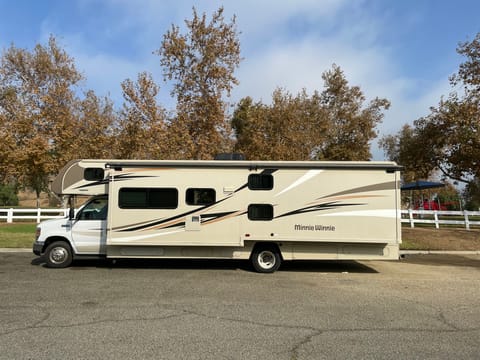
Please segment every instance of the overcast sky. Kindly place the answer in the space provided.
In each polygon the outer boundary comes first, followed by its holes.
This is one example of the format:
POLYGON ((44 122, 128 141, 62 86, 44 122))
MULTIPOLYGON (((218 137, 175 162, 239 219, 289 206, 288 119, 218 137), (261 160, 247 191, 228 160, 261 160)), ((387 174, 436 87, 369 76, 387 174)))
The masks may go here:
MULTIPOLYGON (((98 95, 109 95, 120 108, 122 101, 120 83, 127 78, 135 79, 138 73, 144 71, 151 72, 162 87, 161 102, 168 108, 173 106, 167 87, 163 85, 158 56, 151 53, 159 48, 164 33, 174 24, 183 27, 185 19, 192 18, 192 6, 209 15, 223 4, 227 21, 236 14, 243 60, 236 74, 241 84, 233 91, 231 102, 235 102, 247 95, 269 103, 274 88, 281 87, 295 94, 305 87, 309 92, 322 89, 321 74, 335 63, 343 69, 350 85, 359 85, 369 99, 379 96, 388 98, 392 105, 379 129, 380 135, 394 133, 404 124, 429 113, 429 106, 435 106, 442 95, 447 95, 450 90, 448 77, 456 71, 462 59, 454 52, 459 41, 471 41, 480 30, 480 0, 437 1, 433 0, 299 0, 292 1, 270 0, 227 0, 223 1, 151 0, 36 0, 0 0, 0 47, 3 51, 13 43, 18 47, 31 49, 37 43, 46 43, 50 34, 54 35, 65 50, 75 59, 77 67, 87 77, 82 87, 95 90, 98 95)), ((383 160, 383 152, 373 143, 372 152, 376 160, 383 160)))

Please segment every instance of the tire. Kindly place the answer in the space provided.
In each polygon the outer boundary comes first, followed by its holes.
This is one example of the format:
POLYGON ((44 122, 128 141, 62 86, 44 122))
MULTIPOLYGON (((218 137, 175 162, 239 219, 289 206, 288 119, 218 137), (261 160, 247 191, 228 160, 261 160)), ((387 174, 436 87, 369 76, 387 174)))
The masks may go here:
POLYGON ((276 271, 280 267, 282 260, 278 247, 273 245, 257 245, 254 249, 251 256, 251 261, 252 265, 256 272, 263 273, 272 273, 276 271))
POLYGON ((70 266, 73 260, 73 255, 72 250, 70 246, 67 242, 63 241, 57 241, 50 244, 47 248, 44 255, 45 257, 47 266, 51 268, 64 268, 70 266))

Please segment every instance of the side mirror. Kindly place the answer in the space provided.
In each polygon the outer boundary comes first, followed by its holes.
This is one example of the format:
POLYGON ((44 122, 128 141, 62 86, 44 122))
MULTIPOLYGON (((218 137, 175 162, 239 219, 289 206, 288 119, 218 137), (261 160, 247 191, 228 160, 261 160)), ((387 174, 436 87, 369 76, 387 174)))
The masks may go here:
POLYGON ((69 220, 73 220, 75 216, 75 211, 73 207, 72 206, 69 210, 69 220))

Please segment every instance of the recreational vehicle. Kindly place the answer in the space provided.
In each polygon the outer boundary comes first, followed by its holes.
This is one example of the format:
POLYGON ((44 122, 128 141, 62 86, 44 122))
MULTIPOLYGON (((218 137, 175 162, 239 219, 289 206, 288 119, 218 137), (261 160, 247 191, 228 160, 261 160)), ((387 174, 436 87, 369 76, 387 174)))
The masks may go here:
POLYGON ((393 260, 398 259, 401 239, 400 208, 400 167, 392 162, 242 161, 221 160, 203 161, 75 160, 68 163, 59 173, 51 187, 56 194, 72 198, 79 195, 88 195, 92 198, 75 212, 72 204, 68 218, 42 222, 38 227, 33 252, 44 257, 48 267, 68 267, 72 261, 83 257, 128 258, 210 258, 250 260, 256 271, 265 273, 277 271, 282 261, 295 260, 393 260))

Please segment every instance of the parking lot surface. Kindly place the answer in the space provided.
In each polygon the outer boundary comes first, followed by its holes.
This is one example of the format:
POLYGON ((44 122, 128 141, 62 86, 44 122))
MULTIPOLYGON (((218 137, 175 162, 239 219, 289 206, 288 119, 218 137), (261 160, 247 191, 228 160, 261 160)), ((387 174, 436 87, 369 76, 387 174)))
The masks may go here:
POLYGON ((287 262, 274 274, 258 274, 250 271, 248 264, 234 261, 189 261, 167 260, 100 262, 95 261, 79 262, 67 269, 47 269, 36 256, 28 253, 0 253, 0 359, 132 359, 340 359, 344 358, 409 359, 478 359, 480 352, 480 255, 413 255, 396 262, 287 262))

